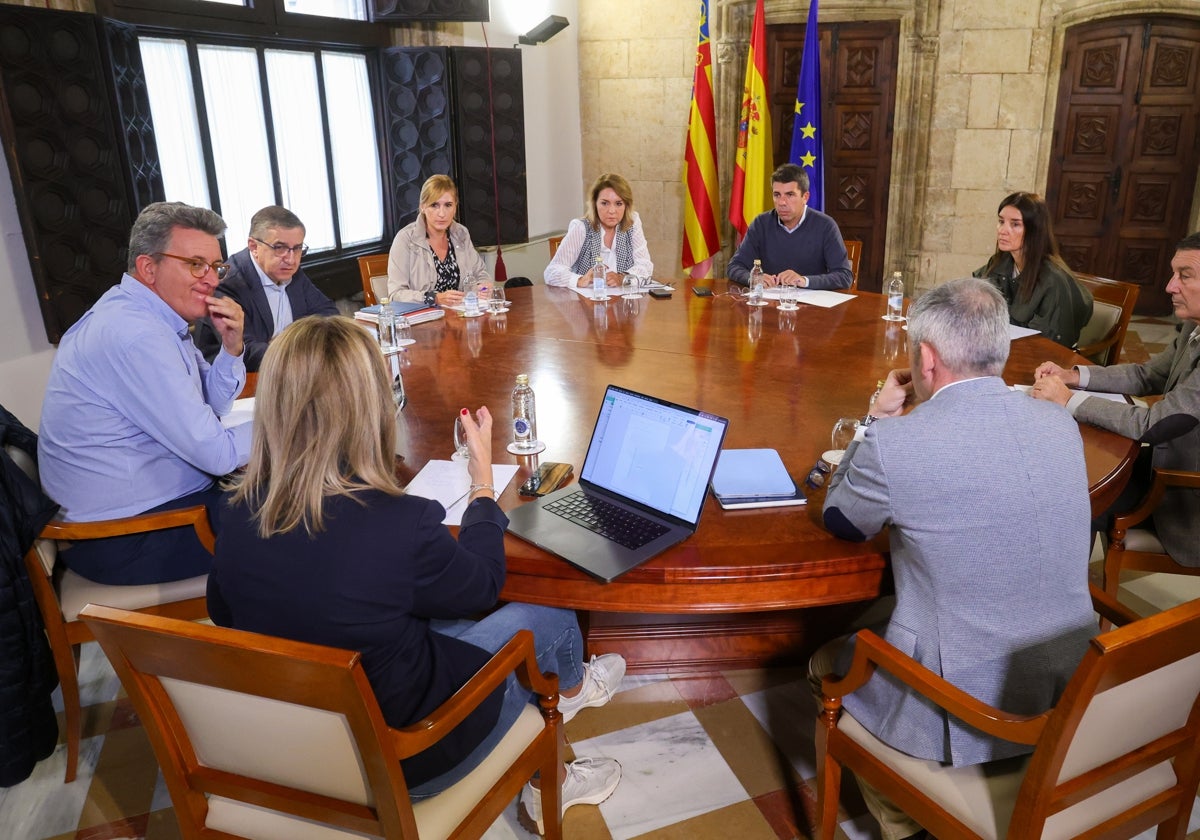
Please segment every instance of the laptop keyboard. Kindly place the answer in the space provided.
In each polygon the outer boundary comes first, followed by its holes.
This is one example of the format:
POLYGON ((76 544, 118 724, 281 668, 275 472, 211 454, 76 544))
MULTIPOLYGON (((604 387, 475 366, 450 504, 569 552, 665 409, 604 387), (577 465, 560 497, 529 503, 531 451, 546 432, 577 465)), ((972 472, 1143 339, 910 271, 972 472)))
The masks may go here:
POLYGON ((636 549, 661 536, 669 530, 666 526, 596 497, 587 495, 582 491, 576 491, 544 506, 545 510, 549 511, 629 549, 636 549))

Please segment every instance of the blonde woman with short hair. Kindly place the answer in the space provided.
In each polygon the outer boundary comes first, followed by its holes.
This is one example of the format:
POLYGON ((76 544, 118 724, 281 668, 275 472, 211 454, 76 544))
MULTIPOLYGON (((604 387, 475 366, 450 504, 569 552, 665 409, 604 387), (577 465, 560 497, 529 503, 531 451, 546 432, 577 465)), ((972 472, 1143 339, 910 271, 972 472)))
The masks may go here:
MULTIPOLYGON (((231 486, 208 584, 208 610, 216 624, 362 652, 365 671, 389 726, 404 727, 419 721, 441 705, 522 628, 532 629, 540 668, 560 675, 560 711, 566 721, 583 708, 607 703, 625 673, 624 659, 611 653, 583 663, 584 643, 573 611, 511 602, 476 622, 466 618, 494 609, 505 578, 504 533, 508 520, 496 502, 492 466, 492 420, 487 408, 460 410, 469 448, 470 497, 457 540, 442 523, 446 512, 438 501, 407 495, 395 478, 395 411, 384 358, 372 337, 352 320, 340 316, 295 321, 270 343, 260 372, 250 462, 231 486)), ((464 777, 488 755, 532 698, 511 674, 507 682, 434 747, 402 762, 411 796, 418 799, 439 793, 464 777)), ((621 767, 612 759, 582 759, 565 768, 563 804, 599 803, 617 788, 621 767)), ((521 798, 532 822, 541 820, 539 791, 528 784, 521 798)))
POLYGON ((458 202, 457 187, 448 175, 436 174, 425 181, 420 194, 418 218, 398 232, 389 251, 388 270, 388 295, 393 301, 435 303, 442 306, 460 306, 468 288, 472 284, 484 286, 492 282, 484 260, 474 247, 468 229, 456 221, 458 202))

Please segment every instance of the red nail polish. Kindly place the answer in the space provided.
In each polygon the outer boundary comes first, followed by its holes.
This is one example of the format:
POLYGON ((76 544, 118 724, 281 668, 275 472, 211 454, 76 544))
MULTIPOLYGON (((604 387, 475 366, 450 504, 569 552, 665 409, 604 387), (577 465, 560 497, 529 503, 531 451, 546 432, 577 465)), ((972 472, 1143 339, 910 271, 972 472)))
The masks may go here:
POLYGON ((461 410, 461 414, 465 416, 469 414, 468 409, 464 408, 461 410))

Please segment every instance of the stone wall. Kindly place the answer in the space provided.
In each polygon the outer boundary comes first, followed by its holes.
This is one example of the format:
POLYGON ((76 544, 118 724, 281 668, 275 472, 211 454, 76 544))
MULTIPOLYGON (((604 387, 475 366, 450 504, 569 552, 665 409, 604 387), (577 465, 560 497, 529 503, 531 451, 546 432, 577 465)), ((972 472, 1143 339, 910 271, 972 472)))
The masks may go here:
MULTIPOLYGON (((1164 14, 1200 17, 1200 5, 1192 0, 1013 0, 1007 3, 983 3, 978 0, 822 0, 821 21, 891 19, 901 23, 890 206, 885 271, 898 268, 916 276, 916 286, 927 288, 980 266, 994 248, 994 219, 999 200, 1014 190, 1045 191, 1064 32, 1072 25, 1117 16, 1164 14)), ((697 4, 688 0, 629 0, 618 7, 598 0, 580 0, 580 94, 585 178, 606 169, 624 172, 633 183, 659 273, 679 272, 682 203, 681 168, 697 4)), ((727 201, 732 159, 732 135, 754 5, 753 0, 711 0, 723 206, 727 201)), ((804 22, 808 0, 767 0, 767 24, 804 22)), ((1200 199, 1192 209, 1193 230, 1200 225, 1200 199)))

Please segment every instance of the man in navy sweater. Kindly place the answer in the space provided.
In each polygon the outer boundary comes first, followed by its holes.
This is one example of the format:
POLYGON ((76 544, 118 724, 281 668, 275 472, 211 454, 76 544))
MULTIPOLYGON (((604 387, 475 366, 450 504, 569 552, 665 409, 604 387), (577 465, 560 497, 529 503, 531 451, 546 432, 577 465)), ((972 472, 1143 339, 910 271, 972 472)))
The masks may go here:
MULTIPOLYGON (((311 315, 338 315, 337 306, 317 288, 299 265, 308 248, 304 243, 306 229, 300 219, 286 208, 274 205, 263 208, 252 216, 247 248, 232 255, 229 260, 230 270, 217 289, 217 296, 235 299, 244 311, 245 364, 247 371, 257 371, 270 340, 294 320, 311 315)), ((210 361, 220 348, 220 340, 207 317, 196 323, 194 338, 196 344, 210 361)))
POLYGON ((832 218, 808 206, 809 194, 809 177, 799 165, 788 163, 777 168, 772 175, 773 210, 761 214, 752 221, 744 239, 728 266, 728 279, 743 286, 747 285, 754 260, 761 260, 765 285, 769 287, 784 284, 816 289, 844 289, 851 285, 853 278, 851 265, 840 230, 832 218))

